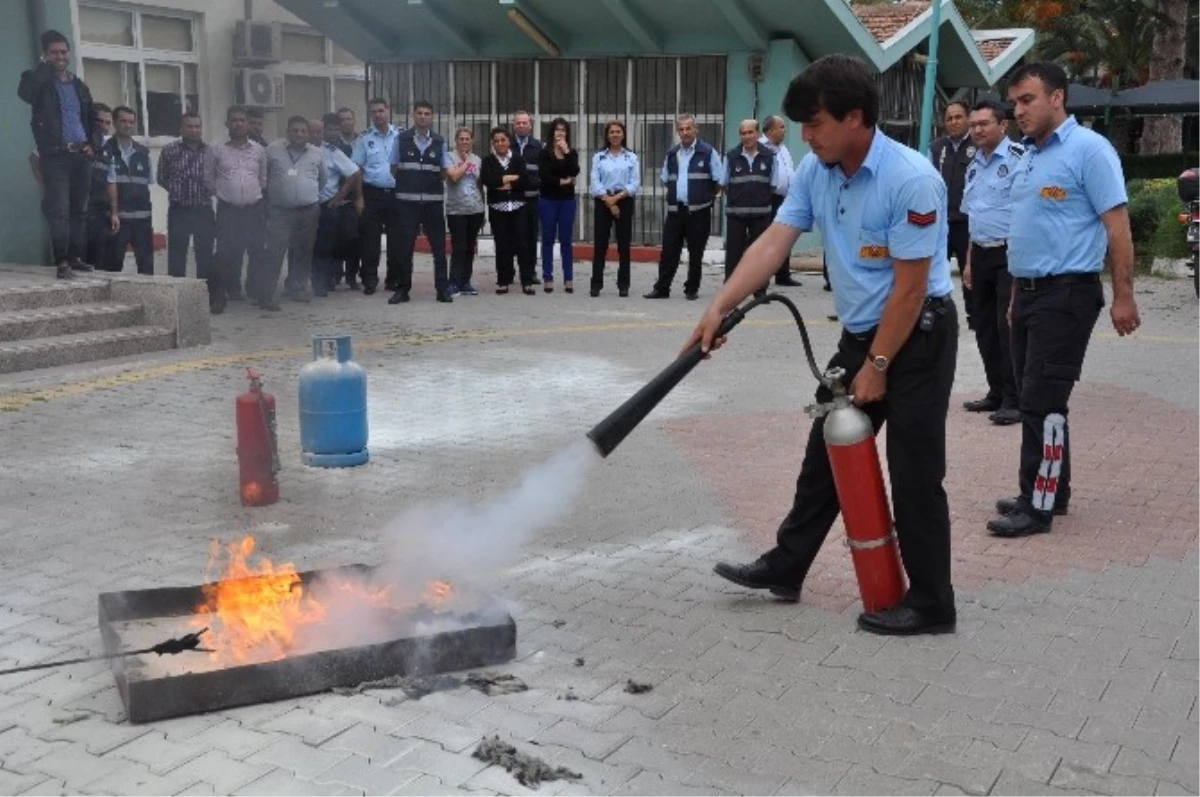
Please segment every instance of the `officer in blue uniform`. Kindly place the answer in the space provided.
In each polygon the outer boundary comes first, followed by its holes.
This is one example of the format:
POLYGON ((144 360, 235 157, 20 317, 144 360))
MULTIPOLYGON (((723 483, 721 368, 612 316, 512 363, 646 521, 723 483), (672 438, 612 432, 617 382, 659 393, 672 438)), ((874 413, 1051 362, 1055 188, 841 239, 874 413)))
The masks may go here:
POLYGON ((138 274, 153 275, 154 271, 152 236, 152 212, 150 186, 155 182, 148 148, 132 139, 136 129, 136 113, 128 106, 119 106, 113 109, 114 135, 105 146, 109 169, 109 196, 111 212, 116 219, 114 230, 106 256, 105 270, 120 272, 123 268, 126 251, 132 243, 138 274))
MULTIPOLYGON (((890 610, 860 614, 858 626, 871 633, 902 635, 953 632, 957 618, 950 569, 950 516, 943 482, 946 471, 946 420, 957 354, 957 318, 947 253, 947 188, 929 159, 893 140, 878 129, 879 91, 869 70, 862 60, 839 54, 818 59, 791 82, 784 101, 786 116, 803 125, 803 139, 811 149, 790 180, 788 195, 771 226, 746 253, 736 271, 715 298, 689 340, 709 351, 723 343, 714 337, 724 315, 769 279, 802 232, 817 228, 823 233, 835 302, 844 326, 831 366, 845 369, 851 393, 878 429, 888 422, 887 453, 896 530, 910 588, 901 603, 890 610)), ((824 440, 824 421, 818 418, 812 425, 791 511, 779 527, 776 546, 750 565, 719 563, 714 572, 735 583, 798 601, 802 583, 841 509, 824 440)), ((817 390, 818 402, 831 400, 829 389, 817 390)))
POLYGON ((661 182, 667 189, 667 202, 657 280, 652 290, 643 296, 648 299, 668 299, 685 243, 688 251, 688 271, 684 287, 685 297, 690 300, 697 300, 702 273, 702 262, 705 246, 711 231, 712 209, 723 181, 723 166, 720 155, 708 144, 698 138, 698 129, 693 114, 684 114, 677 117, 676 126, 679 142, 668 151, 660 175, 661 182))
POLYGON ((449 291, 448 265, 446 255, 446 225, 444 209, 444 171, 453 165, 443 137, 432 129, 433 119, 433 106, 424 100, 413 105, 414 127, 399 133, 393 152, 393 166, 395 177, 396 216, 399 229, 399 236, 393 294, 388 300, 389 305, 410 301, 414 251, 418 232, 424 232, 433 257, 436 298, 438 302, 451 303, 453 299, 449 291))
MULTIPOLYGON (((760 145, 758 124, 756 119, 745 119, 739 125, 740 145, 729 150, 726 156, 725 178, 722 184, 726 192, 725 277, 727 281, 738 265, 745 251, 768 227, 778 207, 772 202, 780 183, 779 170, 775 152, 766 146, 760 145)), ((766 294, 764 285, 756 294, 766 294)))
POLYGON ((969 122, 975 153, 968 169, 961 207, 968 219, 970 244, 963 273, 964 293, 974 304, 974 329, 988 384, 988 393, 984 398, 965 402, 964 408, 972 412, 990 412, 989 419, 998 426, 1019 423, 1021 418, 1017 405, 1018 390, 1012 362, 1007 311, 1012 287, 1007 265, 1007 243, 1011 212, 1010 190, 1015 174, 1015 164, 1024 151, 1023 146, 1008 139, 1005 108, 996 101, 983 99, 973 108, 969 122))
POLYGON ((395 180, 391 170, 393 151, 399 132, 391 123, 390 105, 386 99, 377 97, 368 102, 372 126, 355 139, 351 159, 362 171, 362 192, 364 206, 359 229, 360 276, 364 295, 374 294, 379 282, 378 269, 382 249, 381 240, 385 230, 388 237, 387 273, 385 287, 394 290, 396 252, 400 249, 394 196, 395 180))
POLYGON ((1065 110, 1068 80, 1064 69, 1050 62, 1037 62, 1021 66, 1010 79, 1008 91, 1026 150, 1018 162, 1011 191, 1012 221, 1009 236, 1009 269, 1014 280, 1010 312, 1013 358, 1020 390, 1019 403, 1023 424, 1018 497, 997 501, 998 516, 986 525, 996 537, 1017 537, 1050 531, 1053 514, 1066 514, 1071 492, 1071 446, 1067 422, 1068 402, 1075 382, 1079 380, 1089 340, 1105 299, 1100 274, 1107 255, 1112 271, 1111 321, 1120 337, 1133 333, 1141 323, 1133 291, 1133 250, 1123 172, 1115 150, 1105 138, 1081 126, 1065 110))

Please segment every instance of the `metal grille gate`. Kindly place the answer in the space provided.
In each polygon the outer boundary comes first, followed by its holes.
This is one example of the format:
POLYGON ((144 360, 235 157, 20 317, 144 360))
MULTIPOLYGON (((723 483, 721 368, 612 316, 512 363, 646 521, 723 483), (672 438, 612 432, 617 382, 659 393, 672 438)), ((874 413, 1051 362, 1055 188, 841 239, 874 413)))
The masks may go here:
POLYGON ((436 126, 451 142, 454 129, 467 126, 474 131, 476 153, 487 154, 489 129, 496 124, 510 125, 513 114, 523 110, 532 114, 541 139, 547 139, 550 120, 560 116, 571 124, 573 146, 579 150, 582 172, 576 186, 580 201, 575 240, 592 240, 593 206, 587 191, 592 154, 603 145, 605 123, 615 118, 626 123, 629 147, 640 156, 642 187, 637 199, 633 235, 634 244, 658 244, 661 240, 665 190, 658 177, 666 151, 674 142, 674 118, 681 113, 694 113, 703 139, 720 150, 725 139, 726 58, 722 56, 694 56, 686 57, 370 63, 367 69, 367 95, 384 97, 390 100, 397 124, 410 124, 411 102, 424 99, 435 107, 436 126))

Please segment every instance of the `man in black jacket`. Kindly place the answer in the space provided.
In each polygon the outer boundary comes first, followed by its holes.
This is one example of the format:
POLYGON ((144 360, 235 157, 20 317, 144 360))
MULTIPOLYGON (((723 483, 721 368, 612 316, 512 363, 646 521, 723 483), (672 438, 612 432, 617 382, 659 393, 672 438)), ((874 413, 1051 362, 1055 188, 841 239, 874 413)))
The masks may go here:
MULTIPOLYGON (((941 174, 948 190, 948 256, 956 259, 960 273, 966 268, 969 240, 968 220, 961 208, 967 173, 976 150, 969 135, 968 117, 969 111, 965 103, 957 100, 947 104, 944 119, 946 135, 934 141, 930 149, 930 156, 935 166, 941 174)), ((963 293, 968 326, 974 330, 973 303, 970 289, 964 286, 963 293)))
POLYGON ((41 35, 42 63, 36 68, 22 72, 17 96, 32 107, 31 126, 39 156, 43 187, 43 210, 50 228, 54 263, 59 279, 71 279, 74 271, 89 272, 94 269, 83 261, 86 243, 86 213, 94 151, 91 144, 94 120, 91 95, 86 85, 68 70, 70 62, 70 44, 64 35, 53 29, 41 35))

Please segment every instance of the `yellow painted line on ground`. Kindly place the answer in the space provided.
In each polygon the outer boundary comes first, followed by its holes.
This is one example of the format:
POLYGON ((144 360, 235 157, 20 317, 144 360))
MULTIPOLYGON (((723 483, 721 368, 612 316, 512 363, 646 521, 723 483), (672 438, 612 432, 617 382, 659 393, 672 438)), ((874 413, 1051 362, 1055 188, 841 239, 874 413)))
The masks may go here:
MULTIPOLYGON (((13 412, 35 403, 44 403, 159 378, 232 366, 242 366, 308 356, 312 349, 307 346, 275 348, 197 358, 143 368, 42 389, 18 392, 0 398, 0 412, 13 412)), ((569 334, 666 329, 685 329, 694 326, 694 321, 630 321, 531 328, 469 330, 439 333, 404 333, 354 344, 357 351, 372 351, 400 345, 422 345, 472 340, 507 339, 569 334)), ((1200 341, 1196 338, 1147 335, 1139 333, 1127 340, 1134 342, 1196 345, 1200 341)), ((768 328, 793 325, 792 318, 779 319, 749 319, 743 322, 742 327, 768 328)), ((824 318, 805 322, 810 328, 835 325, 824 318)), ((1105 340, 1121 339, 1114 333, 1099 333, 1095 337, 1105 340)))
MULTIPOLYGON (((92 378, 48 388, 19 392, 0 398, 0 412, 13 412, 35 403, 49 402, 154 379, 232 366, 243 366, 307 356, 311 353, 311 346, 267 349, 197 358, 138 369, 112 375, 92 378)), ((460 341, 516 338, 580 333, 689 328, 695 325, 693 321, 636 322, 631 321, 535 328, 470 330, 440 333, 407 333, 369 340, 354 345, 355 351, 372 351, 399 345, 423 345, 460 341)), ((742 326, 761 327, 774 327, 794 324, 791 319, 776 320, 746 320, 742 326)), ((829 326, 829 321, 805 322, 810 326, 829 326)))

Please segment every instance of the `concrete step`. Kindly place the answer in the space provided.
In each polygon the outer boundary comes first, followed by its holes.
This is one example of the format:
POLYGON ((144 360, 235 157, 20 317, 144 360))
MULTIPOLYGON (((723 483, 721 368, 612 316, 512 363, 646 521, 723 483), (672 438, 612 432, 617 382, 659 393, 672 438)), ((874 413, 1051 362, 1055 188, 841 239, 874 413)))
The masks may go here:
POLYGON ((79 278, 72 280, 63 280, 9 284, 5 284, 0 291, 0 312, 62 306, 67 305, 103 302, 111 298, 111 283, 107 280, 79 278))
POLYGON ((168 350, 175 347, 175 331, 166 327, 139 326, 26 340, 0 342, 0 374, 16 372, 168 350))
POLYGON ((70 304, 4 312, 0 312, 0 342, 25 340, 100 331, 140 325, 144 319, 143 308, 139 305, 110 302, 70 304))

